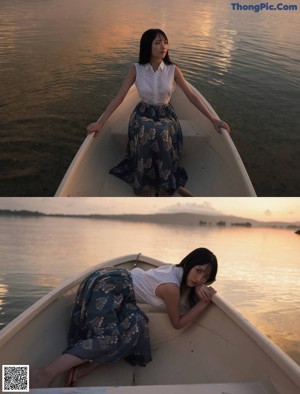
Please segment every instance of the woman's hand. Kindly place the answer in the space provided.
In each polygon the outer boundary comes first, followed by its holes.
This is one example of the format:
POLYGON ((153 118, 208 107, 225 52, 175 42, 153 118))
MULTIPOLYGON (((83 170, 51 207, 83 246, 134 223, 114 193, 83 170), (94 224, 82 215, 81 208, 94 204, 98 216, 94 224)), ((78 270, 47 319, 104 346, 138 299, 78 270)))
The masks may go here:
POLYGON ((100 133, 102 129, 101 123, 100 125, 98 122, 95 122, 90 124, 87 127, 87 131, 88 135, 94 133, 95 133, 94 138, 98 136, 100 133))
POLYGON ((217 292, 214 288, 210 287, 207 286, 203 284, 204 285, 199 285, 195 287, 195 290, 196 294, 200 301, 204 302, 205 303, 209 303, 212 299, 213 295, 217 293, 217 292))
POLYGON ((214 118, 211 120, 214 126, 217 131, 217 132, 221 133, 221 129, 223 128, 229 133, 230 133, 230 129, 229 125, 225 122, 219 119, 215 118, 214 118))

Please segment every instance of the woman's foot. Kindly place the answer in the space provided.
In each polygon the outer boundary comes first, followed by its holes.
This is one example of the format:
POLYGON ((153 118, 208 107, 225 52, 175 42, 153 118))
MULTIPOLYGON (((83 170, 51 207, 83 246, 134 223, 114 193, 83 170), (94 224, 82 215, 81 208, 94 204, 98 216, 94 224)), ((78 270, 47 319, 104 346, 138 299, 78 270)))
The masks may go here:
POLYGON ((71 369, 66 382, 66 387, 77 387, 78 380, 92 372, 94 369, 98 367, 98 364, 86 362, 88 363, 75 367, 71 369))
POLYGON ((49 388, 52 382, 52 376, 49 375, 46 369, 31 369, 30 372, 30 388, 49 388))
POLYGON ((56 378, 67 371, 83 363, 87 363, 87 360, 83 360, 77 357, 70 354, 62 354, 46 367, 38 369, 31 369, 30 374, 30 388, 45 388, 50 387, 56 378))
POLYGON ((75 367, 71 369, 66 381, 65 386, 68 387, 75 387, 77 386, 77 382, 79 377, 78 376, 78 367, 75 367))

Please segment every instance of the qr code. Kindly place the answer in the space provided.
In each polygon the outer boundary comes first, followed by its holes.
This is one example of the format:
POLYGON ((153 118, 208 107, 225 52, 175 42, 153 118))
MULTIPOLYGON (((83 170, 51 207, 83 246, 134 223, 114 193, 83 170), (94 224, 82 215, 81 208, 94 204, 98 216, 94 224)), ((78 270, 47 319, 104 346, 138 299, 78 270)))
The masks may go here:
POLYGON ((2 365, 2 392, 29 392, 29 365, 2 365))

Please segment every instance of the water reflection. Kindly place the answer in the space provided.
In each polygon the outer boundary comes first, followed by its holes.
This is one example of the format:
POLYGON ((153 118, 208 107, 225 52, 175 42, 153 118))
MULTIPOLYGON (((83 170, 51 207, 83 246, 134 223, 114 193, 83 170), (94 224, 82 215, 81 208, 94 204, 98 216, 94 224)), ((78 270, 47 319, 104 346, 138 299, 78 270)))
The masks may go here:
POLYGON ((209 99, 219 114, 233 126, 233 136, 259 195, 299 195, 297 164, 299 136, 295 131, 300 127, 298 112, 300 72, 299 26, 296 13, 238 13, 233 12, 229 4, 218 0, 149 2, 124 1, 74 0, 71 7, 69 0, 51 0, 44 2, 13 0, 2 0, 0 6, 1 19, 0 30, 0 68, 2 83, 0 94, 1 116, 1 145, 0 195, 53 195, 70 162, 84 138, 86 124, 99 116, 118 89, 131 63, 137 61, 139 41, 142 32, 151 27, 160 27, 168 34, 172 59, 181 67, 187 79, 209 99))
POLYGON ((223 13, 217 14, 215 8, 209 3, 205 3, 201 8, 191 15, 191 20, 190 31, 184 35, 185 43, 185 49, 181 46, 181 51, 185 53, 191 49, 191 56, 183 64, 187 76, 199 73, 199 70, 203 71, 207 70, 209 72, 213 69, 215 75, 207 82, 218 85, 224 83, 222 76, 230 69, 232 57, 232 52, 235 46, 235 37, 238 32, 223 25, 227 17, 223 13))
MULTIPOLYGON (((8 287, 7 284, 4 283, 4 279, 5 278, 1 277, 0 288, 0 313, 1 319, 2 321, 2 316, 6 314, 5 313, 4 308, 7 303, 5 300, 6 300, 8 291, 8 287)), ((1 322, 0 324, 0 330, 1 328, 1 322)))

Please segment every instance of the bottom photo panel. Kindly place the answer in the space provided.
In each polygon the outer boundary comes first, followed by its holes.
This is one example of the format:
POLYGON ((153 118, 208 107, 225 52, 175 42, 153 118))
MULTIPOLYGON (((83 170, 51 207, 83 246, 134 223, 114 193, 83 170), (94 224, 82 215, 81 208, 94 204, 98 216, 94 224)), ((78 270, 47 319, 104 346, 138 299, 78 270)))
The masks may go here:
POLYGON ((300 225, 300 198, 76 198, 0 198, 0 351, 2 392, 109 394, 162 394, 270 393, 296 394, 300 393, 300 267, 299 263, 300 225))

